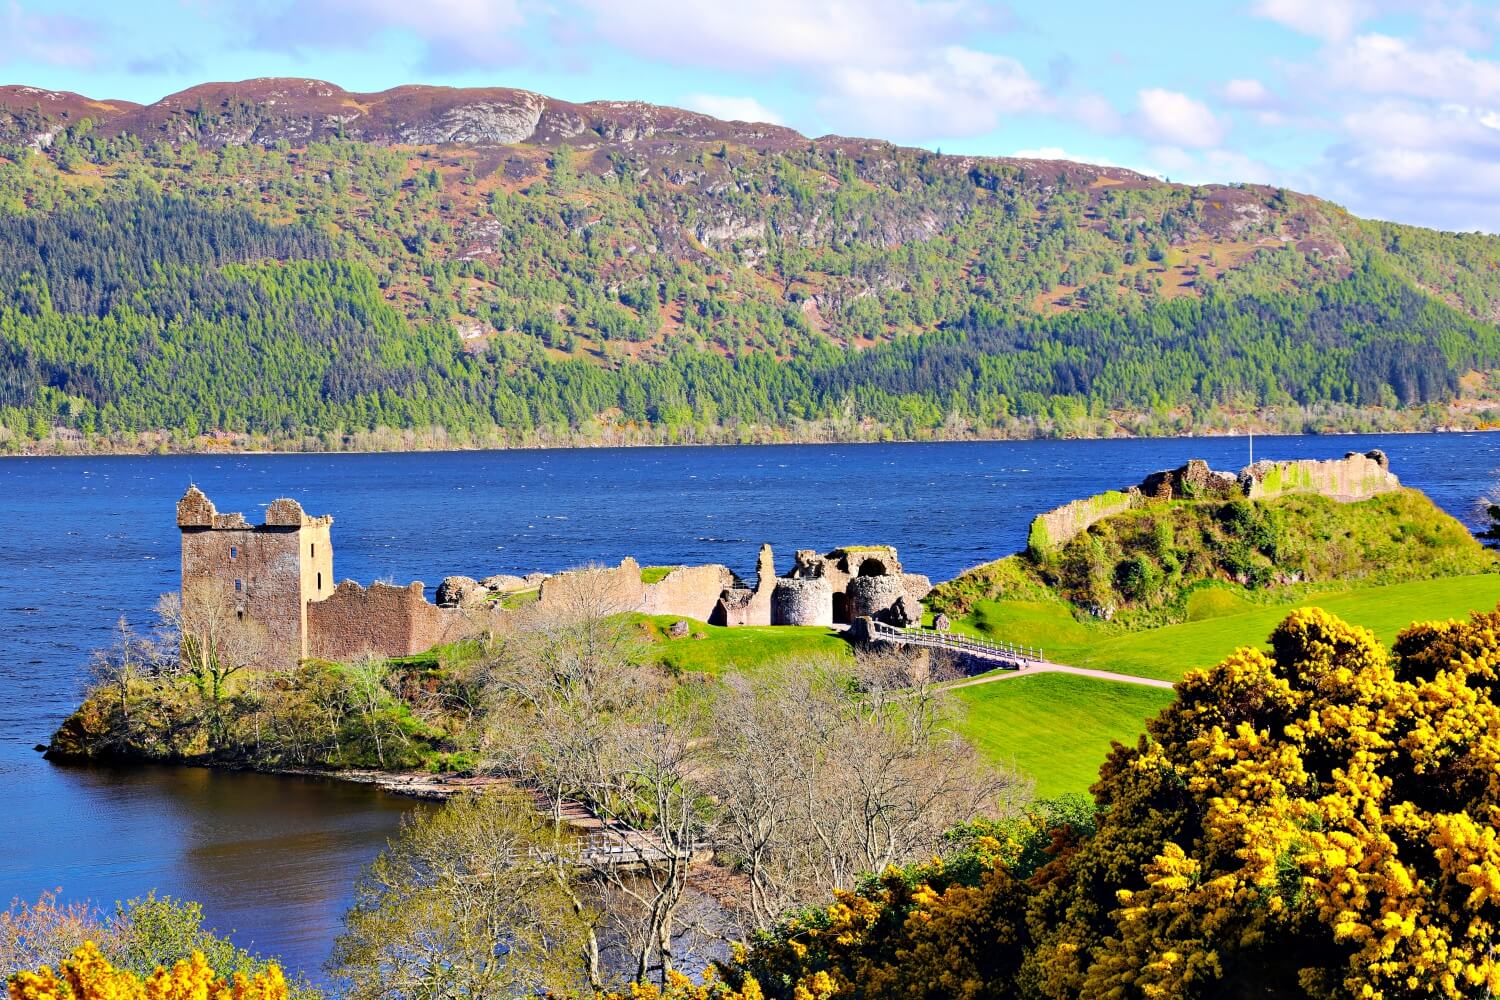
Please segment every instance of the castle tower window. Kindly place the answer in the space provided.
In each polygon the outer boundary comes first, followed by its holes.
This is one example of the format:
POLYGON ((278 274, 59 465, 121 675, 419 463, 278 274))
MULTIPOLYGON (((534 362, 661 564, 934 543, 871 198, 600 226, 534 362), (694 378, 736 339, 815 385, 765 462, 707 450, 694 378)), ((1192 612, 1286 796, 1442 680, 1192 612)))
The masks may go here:
POLYGON ((320 571, 317 575, 317 590, 320 592, 322 588, 322 575, 320 571))
POLYGON ((231 546, 229 550, 229 557, 232 562, 237 558, 237 546, 231 546))
POLYGON ((315 557, 316 553, 316 548, 315 543, 310 543, 310 557, 315 557))
POLYGON ((235 592, 241 592, 243 588, 242 585, 242 580, 236 579, 234 582, 235 592))

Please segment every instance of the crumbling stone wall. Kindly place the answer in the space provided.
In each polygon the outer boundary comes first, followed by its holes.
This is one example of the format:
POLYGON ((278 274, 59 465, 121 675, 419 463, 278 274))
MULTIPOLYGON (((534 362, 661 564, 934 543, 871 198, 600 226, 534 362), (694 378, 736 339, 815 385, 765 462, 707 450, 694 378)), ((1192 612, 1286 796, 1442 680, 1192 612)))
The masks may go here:
POLYGON ((919 603, 923 601, 933 588, 930 580, 926 575, 910 573, 903 573, 902 577, 905 594, 914 601, 919 603))
POLYGON ((831 626, 833 622, 833 591, 827 579, 822 577, 782 578, 776 581, 772 597, 772 625, 784 625, 831 626))
POLYGON ((742 583, 728 567, 718 564, 682 566, 673 570, 658 582, 644 586, 640 610, 646 614, 674 616, 708 622, 713 618, 722 594, 727 590, 741 587, 742 583))
POLYGON ((617 567, 588 567, 557 574, 542 581, 535 609, 539 614, 572 614, 605 615, 639 610, 644 604, 645 586, 641 579, 641 569, 635 559, 626 557, 617 567))
POLYGON ((1342 460, 1316 461, 1308 460, 1275 462, 1262 460, 1242 471, 1240 480, 1244 494, 1253 500, 1295 493, 1316 493, 1343 502, 1354 502, 1401 489, 1399 479, 1389 471, 1389 463, 1383 452, 1374 451, 1366 454, 1350 453, 1342 460))
POLYGON ((424 599, 424 584, 416 581, 402 588, 377 582, 368 588, 346 579, 326 599, 308 604, 309 657, 343 662, 367 654, 386 656, 414 655, 441 644, 472 636, 497 623, 499 612, 489 609, 440 608, 424 599))
POLYGON ((1080 499, 1039 515, 1033 519, 1028 536, 1028 549, 1035 556, 1039 557, 1062 546, 1097 522, 1129 509, 1140 501, 1141 494, 1137 491, 1128 492, 1108 491, 1091 497, 1080 499))

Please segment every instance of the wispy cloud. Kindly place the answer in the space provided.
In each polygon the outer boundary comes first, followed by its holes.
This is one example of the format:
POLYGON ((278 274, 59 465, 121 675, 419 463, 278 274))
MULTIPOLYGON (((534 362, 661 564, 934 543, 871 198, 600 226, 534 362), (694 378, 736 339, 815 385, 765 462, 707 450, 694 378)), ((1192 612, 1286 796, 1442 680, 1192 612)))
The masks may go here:
POLYGON ((65 14, 42 12, 22 6, 17 0, 12 0, 0 8, 0 65, 31 61, 59 67, 86 68, 100 63, 99 46, 103 38, 102 27, 95 22, 65 14))
POLYGON ((705 94, 693 94, 682 98, 683 107, 718 118, 728 120, 774 124, 779 125, 784 123, 780 115, 752 97, 705 94))

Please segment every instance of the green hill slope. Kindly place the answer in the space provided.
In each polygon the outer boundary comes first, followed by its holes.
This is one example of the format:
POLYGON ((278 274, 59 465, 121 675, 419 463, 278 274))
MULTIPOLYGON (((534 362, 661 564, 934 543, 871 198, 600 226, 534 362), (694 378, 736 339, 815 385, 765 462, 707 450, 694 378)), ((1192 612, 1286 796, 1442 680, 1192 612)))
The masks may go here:
POLYGON ((938 155, 865 140, 818 138, 643 105, 566 105, 522 92, 408 88, 360 96, 309 80, 206 87, 147 108, 0 87, 0 447, 205 446, 221 441, 319 447, 580 441, 840 439, 1178 432, 1223 427, 1258 409, 1263 428, 1481 426, 1500 415, 1489 373, 1500 370, 1500 240, 1361 221, 1318 199, 1258 186, 1172 186, 1118 168, 938 155), (460 127, 497 118, 499 107, 527 127, 460 127))

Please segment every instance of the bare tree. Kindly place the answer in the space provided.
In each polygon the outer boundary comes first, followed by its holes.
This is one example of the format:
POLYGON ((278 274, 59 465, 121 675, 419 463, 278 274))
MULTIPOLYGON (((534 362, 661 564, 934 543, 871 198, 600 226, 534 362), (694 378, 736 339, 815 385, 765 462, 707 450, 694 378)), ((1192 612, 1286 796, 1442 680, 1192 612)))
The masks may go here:
POLYGON ((750 908, 754 924, 763 928, 775 923, 791 908, 825 897, 835 888, 849 887, 863 874, 932 856, 943 849, 945 831, 976 816, 1007 813, 1028 798, 1029 784, 1019 776, 990 768, 954 733, 947 700, 924 679, 911 686, 909 667, 890 657, 861 662, 851 685, 847 667, 828 663, 798 663, 733 682, 718 711, 713 786, 719 810, 719 845, 751 881, 750 908))
POLYGON ((192 679, 204 704, 207 719, 209 747, 216 750, 223 745, 226 732, 225 707, 230 692, 229 679, 245 670, 274 663, 268 638, 242 619, 229 594, 216 589, 203 598, 185 603, 179 594, 163 594, 156 607, 162 644, 178 651, 178 670, 192 679))
POLYGON ((162 671, 171 658, 166 650, 150 636, 141 636, 132 629, 122 616, 116 624, 114 643, 110 647, 94 651, 90 665, 91 681, 96 690, 111 692, 119 711, 120 722, 113 737, 124 744, 132 743, 138 730, 137 720, 132 715, 133 700, 140 695, 141 685, 162 671))
POLYGON ((390 669, 389 663, 384 658, 366 653, 344 667, 351 696, 365 723, 365 728, 374 745, 379 766, 384 769, 386 765, 385 749, 383 735, 385 710, 390 699, 390 693, 385 686, 390 669))
POLYGON ((352 1000, 411 1000, 450 997, 500 998, 574 994, 585 985, 583 923, 556 882, 554 858, 571 850, 535 812, 525 795, 493 793, 456 799, 440 810, 414 814, 398 838, 363 874, 329 966, 352 1000))
POLYGON ((684 924, 681 911, 692 863, 707 857, 699 848, 708 842, 712 814, 700 789, 706 758, 704 741, 694 738, 695 728, 667 698, 660 698, 614 728, 604 785, 593 796, 596 810, 619 831, 617 852, 584 858, 599 882, 607 886, 611 897, 627 905, 615 911, 615 927, 630 944, 634 954, 634 979, 641 982, 654 973, 662 985, 677 964, 676 943, 689 927, 684 924))

